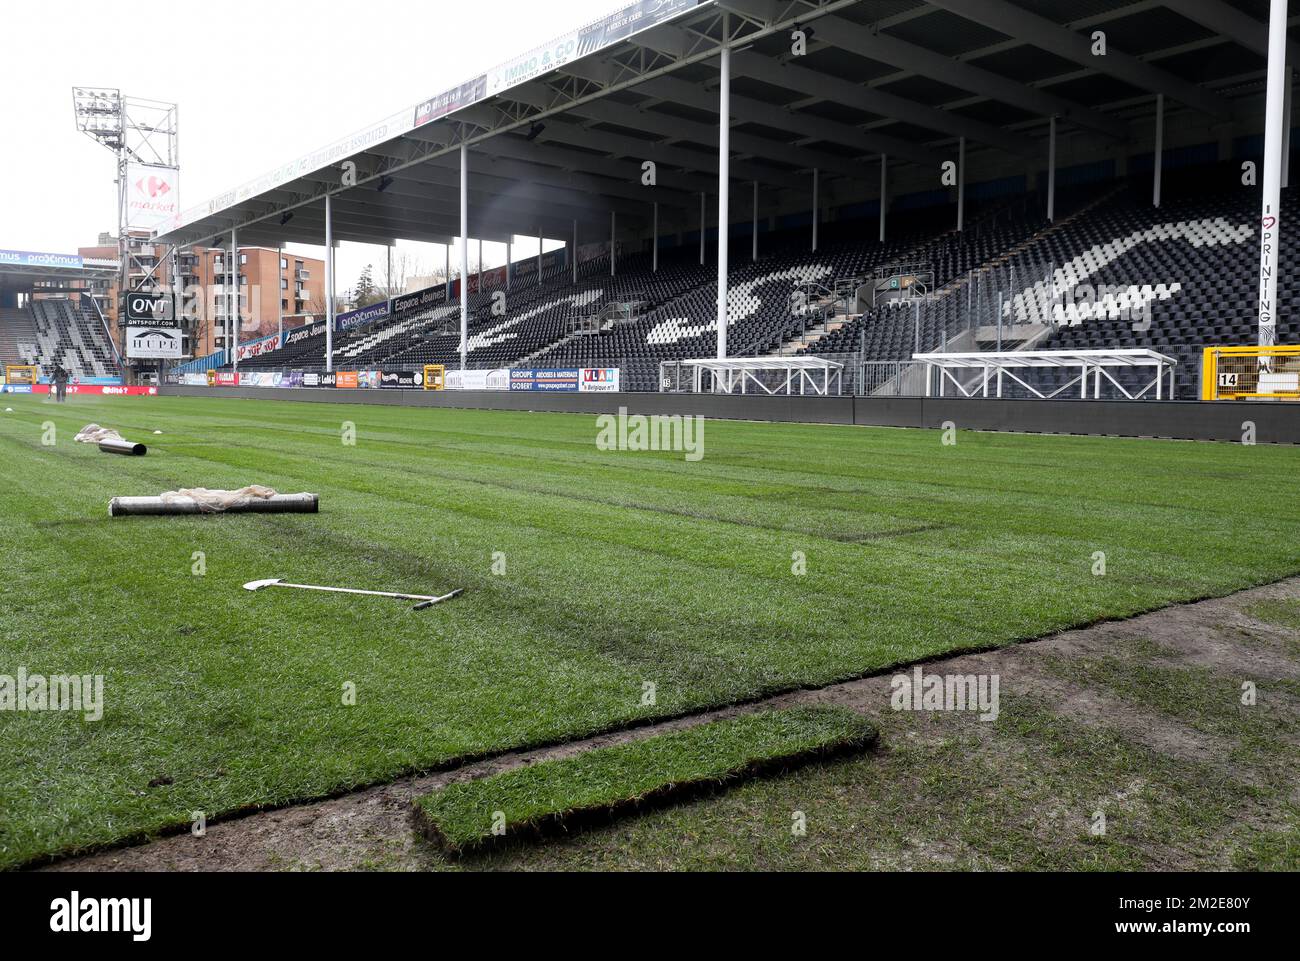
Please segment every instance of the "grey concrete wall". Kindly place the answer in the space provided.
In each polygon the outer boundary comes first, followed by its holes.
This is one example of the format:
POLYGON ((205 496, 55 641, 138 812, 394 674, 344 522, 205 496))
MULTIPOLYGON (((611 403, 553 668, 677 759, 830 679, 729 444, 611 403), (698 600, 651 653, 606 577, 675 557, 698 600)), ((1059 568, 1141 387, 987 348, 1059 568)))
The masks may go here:
POLYGON ((1249 402, 1144 401, 1138 402, 1066 400, 1059 401, 932 398, 775 397, 640 393, 582 394, 545 394, 532 392, 225 388, 171 386, 159 389, 163 396, 220 397, 283 401, 596 414, 617 412, 622 406, 635 414, 699 414, 712 419, 724 419, 940 429, 948 421, 961 430, 1151 437, 1241 442, 1246 421, 1255 424, 1257 444, 1300 444, 1300 404, 1249 402))

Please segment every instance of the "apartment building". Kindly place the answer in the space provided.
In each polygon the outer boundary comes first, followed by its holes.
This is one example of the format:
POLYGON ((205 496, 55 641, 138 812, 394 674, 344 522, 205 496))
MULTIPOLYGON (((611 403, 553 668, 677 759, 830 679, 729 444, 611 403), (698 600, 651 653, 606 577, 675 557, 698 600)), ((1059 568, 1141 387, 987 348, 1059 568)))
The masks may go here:
MULTIPOLYGON (((324 264, 322 260, 268 248, 240 246, 238 254, 239 297, 241 321, 239 337, 241 344, 276 332, 282 326, 289 327, 311 322, 325 313, 324 264)), ((190 328, 190 353, 197 357, 227 348, 227 274, 229 267, 226 250, 210 248, 195 248, 181 251, 178 258, 180 280, 184 289, 190 293, 194 321, 190 328)))

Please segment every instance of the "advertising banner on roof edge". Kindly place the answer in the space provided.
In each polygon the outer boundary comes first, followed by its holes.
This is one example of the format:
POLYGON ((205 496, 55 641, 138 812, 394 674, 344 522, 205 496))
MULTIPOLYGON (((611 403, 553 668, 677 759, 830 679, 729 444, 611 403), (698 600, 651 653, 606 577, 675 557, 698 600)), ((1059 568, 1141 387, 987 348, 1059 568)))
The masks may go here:
POLYGON ((418 127, 478 101, 486 97, 487 75, 480 75, 416 106, 414 120, 414 126, 418 127))
POLYGON ((408 107, 380 122, 268 172, 261 177, 209 200, 205 205, 178 212, 180 206, 151 226, 160 233, 167 233, 357 153, 482 100, 488 96, 532 78, 577 57, 584 56, 665 21, 699 5, 700 0, 641 0, 474 78, 417 105, 413 112, 408 107))
POLYGON ((492 95, 541 75, 572 60, 589 54, 655 25, 697 5, 698 0, 640 0, 581 28, 570 32, 544 45, 493 68, 487 75, 487 94, 492 95))

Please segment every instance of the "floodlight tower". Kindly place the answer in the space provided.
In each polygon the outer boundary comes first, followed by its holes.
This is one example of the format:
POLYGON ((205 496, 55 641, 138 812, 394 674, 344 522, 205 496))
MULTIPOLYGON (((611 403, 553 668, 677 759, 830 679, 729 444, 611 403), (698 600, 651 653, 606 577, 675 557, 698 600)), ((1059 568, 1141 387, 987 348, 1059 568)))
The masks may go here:
POLYGON ((125 96, 117 88, 73 87, 74 110, 78 129, 114 153, 117 165, 116 185, 118 192, 118 235, 120 267, 119 300, 130 290, 131 278, 136 268, 145 275, 142 285, 150 280, 163 260, 157 256, 152 267, 144 264, 143 246, 138 252, 132 248, 129 236, 133 225, 128 200, 130 188, 127 165, 136 164, 175 170, 179 165, 178 134, 178 108, 176 104, 125 96))

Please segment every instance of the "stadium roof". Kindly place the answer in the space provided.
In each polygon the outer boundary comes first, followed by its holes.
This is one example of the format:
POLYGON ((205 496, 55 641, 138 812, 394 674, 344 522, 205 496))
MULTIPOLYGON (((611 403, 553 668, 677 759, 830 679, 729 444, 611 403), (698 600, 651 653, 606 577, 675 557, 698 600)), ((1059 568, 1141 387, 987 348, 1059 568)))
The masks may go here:
POLYGON ((651 221, 650 201, 660 202, 667 223, 690 227, 699 213, 699 194, 718 190, 719 44, 732 46, 730 177, 806 197, 812 168, 826 181, 841 177, 873 181, 882 152, 893 162, 939 166, 963 137, 969 151, 996 151, 1019 170, 1045 161, 1048 118, 1118 145, 1130 139, 1130 122, 1152 116, 1156 94, 1164 94, 1167 116, 1191 110, 1217 123, 1232 120, 1235 100, 1261 93, 1266 64, 1268 0, 738 0, 643 0, 181 214, 156 237, 167 244, 201 243, 239 229, 242 243, 324 242, 324 197, 330 193, 335 238, 383 245, 399 239, 446 242, 459 234, 459 150, 469 147, 469 236, 502 241, 515 234, 568 237, 576 219, 586 239, 607 238, 611 210, 623 226, 642 229, 651 221), (791 30, 812 27, 805 56, 791 55, 791 30), (657 164, 657 187, 642 186, 642 162, 657 164), (1092 31, 1105 30, 1107 55, 1093 55, 1092 31), (355 163, 355 183, 343 184, 345 162, 355 163))
POLYGON ((7 281, 26 283, 55 279, 65 280, 114 279, 118 276, 119 264, 116 260, 103 260, 83 257, 76 254, 64 254, 0 249, 0 282, 7 281))

